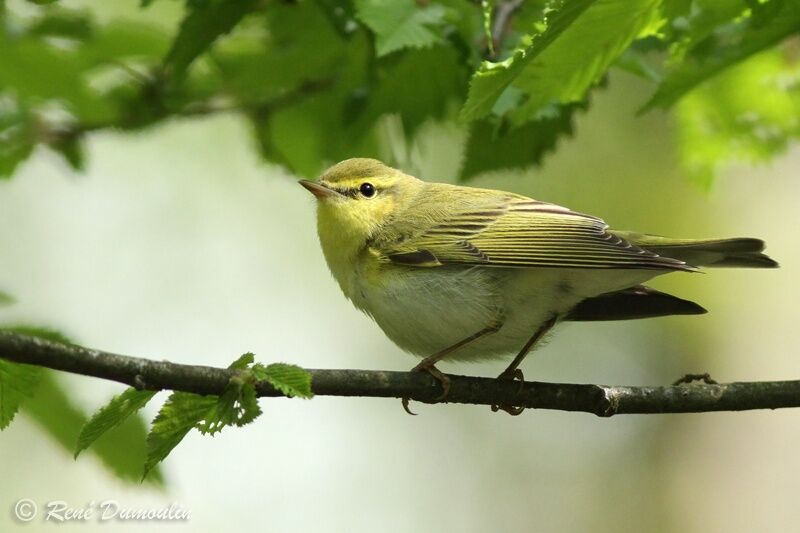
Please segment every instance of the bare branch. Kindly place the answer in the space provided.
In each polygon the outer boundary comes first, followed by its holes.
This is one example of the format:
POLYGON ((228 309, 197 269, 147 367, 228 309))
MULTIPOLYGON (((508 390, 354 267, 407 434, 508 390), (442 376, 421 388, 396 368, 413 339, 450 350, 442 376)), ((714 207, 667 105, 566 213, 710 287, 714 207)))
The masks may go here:
MULTIPOLYGON (((451 375, 451 389, 445 401, 451 403, 486 405, 512 405, 534 408, 586 412, 606 417, 619 414, 675 413, 743 410, 800 407, 800 381, 750 382, 679 385, 660 387, 616 386, 530 382, 523 383, 486 378, 451 375)), ((201 394, 221 394, 235 372, 227 369, 196 365, 188 365, 115 354, 73 345, 62 344, 7 331, 0 331, 0 358, 115 381, 139 388, 176 390, 201 394)), ((319 396, 405 397, 430 404, 441 394, 440 384, 426 373, 361 370, 311 370, 313 392, 319 396)), ((257 392, 263 397, 282 396, 266 382, 257 384, 257 392)))

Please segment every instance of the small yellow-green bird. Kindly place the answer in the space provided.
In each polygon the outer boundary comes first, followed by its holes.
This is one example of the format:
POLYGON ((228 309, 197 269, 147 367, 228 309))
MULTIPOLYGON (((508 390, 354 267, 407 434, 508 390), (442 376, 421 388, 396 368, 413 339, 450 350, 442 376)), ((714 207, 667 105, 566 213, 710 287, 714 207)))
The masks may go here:
MULTIPOLYGON (((328 169, 317 182, 305 180, 299 182, 316 196, 319 239, 327 264, 346 297, 359 309, 372 317, 391 340, 408 352, 424 358, 414 369, 428 371, 442 383, 446 395, 449 380, 434 366, 441 359, 471 361, 517 354, 499 378, 522 379, 518 366, 540 338, 559 321, 619 320, 707 312, 699 305, 641 285, 655 276, 676 271, 695 272, 700 266, 774 268, 778 264, 762 253, 764 242, 753 238, 702 240, 676 239, 612 230, 601 219, 513 193, 438 183, 427 183, 373 159, 354 158, 343 161, 328 169)), ((513 414, 519 410, 503 407, 513 414)))

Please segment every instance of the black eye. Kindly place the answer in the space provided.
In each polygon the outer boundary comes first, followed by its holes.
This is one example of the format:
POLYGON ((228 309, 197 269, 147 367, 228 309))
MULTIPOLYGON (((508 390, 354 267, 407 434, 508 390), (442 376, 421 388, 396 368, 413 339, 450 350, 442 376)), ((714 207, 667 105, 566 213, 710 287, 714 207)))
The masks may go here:
POLYGON ((373 197, 376 193, 376 189, 371 183, 365 182, 360 185, 359 190, 362 195, 367 198, 373 197))

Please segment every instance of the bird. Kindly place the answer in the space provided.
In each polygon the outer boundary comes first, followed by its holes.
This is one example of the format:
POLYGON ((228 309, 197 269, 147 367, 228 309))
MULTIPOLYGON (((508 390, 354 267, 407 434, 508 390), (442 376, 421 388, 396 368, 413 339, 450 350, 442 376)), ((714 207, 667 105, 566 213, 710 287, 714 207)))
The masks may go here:
MULTIPOLYGON (((779 264, 763 253, 765 242, 757 238, 679 239, 612 229, 600 218, 511 192, 424 181, 374 159, 354 158, 335 163, 315 181, 301 179, 299 183, 317 198, 317 232, 326 264, 347 300, 372 318, 391 341, 403 350, 423 359, 411 370, 428 372, 442 384, 442 401, 449 390, 450 379, 435 366, 440 361, 477 361, 514 356, 498 379, 524 380, 519 364, 553 327, 565 321, 600 321, 701 314, 707 311, 696 303, 647 287, 644 283, 657 276, 675 272, 698 272, 701 267, 738 267, 775 268, 779 264)), ((511 406, 491 406, 518 415, 522 408, 511 406)))

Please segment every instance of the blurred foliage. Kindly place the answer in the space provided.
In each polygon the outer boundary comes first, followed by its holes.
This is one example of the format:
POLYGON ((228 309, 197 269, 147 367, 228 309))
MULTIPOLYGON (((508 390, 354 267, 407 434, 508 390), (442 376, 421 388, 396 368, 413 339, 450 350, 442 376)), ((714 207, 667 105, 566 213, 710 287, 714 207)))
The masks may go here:
POLYGON ((464 179, 486 171, 539 163, 561 138, 572 135, 574 112, 589 109, 591 91, 603 83, 610 68, 621 68, 653 83, 652 94, 642 96, 642 110, 676 108, 684 162, 691 173, 708 184, 719 164, 736 159, 761 160, 783 149, 797 134, 796 79, 800 5, 794 0, 505 0, 486 2, 462 0, 185 0, 182 19, 166 25, 151 14, 155 0, 143 1, 140 7, 116 7, 110 16, 53 2, 13 1, 1 4, 0 63, 0 176, 9 177, 39 144, 52 148, 77 170, 83 167, 86 135, 102 130, 136 131, 175 117, 192 117, 234 111, 248 117, 262 157, 299 175, 313 176, 330 163, 352 156, 389 157, 381 139, 382 116, 399 114, 408 140, 424 120, 457 120, 468 134, 460 175, 464 179), (768 52, 772 60, 748 58, 768 52))
MULTIPOLYGON (((242 426, 255 420, 261 413, 255 388, 257 381, 267 382, 287 397, 312 398, 310 374, 298 366, 282 363, 264 364, 254 363, 254 354, 246 353, 231 364, 228 369, 237 371, 230 381, 224 393, 220 396, 173 392, 159 411, 149 431, 139 412, 155 395, 157 391, 130 388, 113 398, 89 419, 73 401, 52 370, 41 367, 15 363, 0 358, 0 430, 7 429, 20 407, 64 448, 74 451, 75 458, 90 445, 106 467, 119 479, 134 482, 144 478, 157 485, 163 484, 163 478, 157 466, 193 428, 204 434, 214 435, 227 426, 242 426)), ((57 343, 70 344, 70 340, 60 332, 46 328, 27 326, 1 326, 0 330, 36 337, 57 343)))
MULTIPOLYGON (((5 429, 21 406, 26 415, 36 423, 59 444, 68 451, 75 449, 81 427, 87 423, 88 418, 72 399, 67 389, 57 378, 57 373, 46 368, 14 363, 0 359, 0 430, 5 429)), ((106 468, 119 479, 129 482, 140 481, 141 466, 145 458, 146 423, 142 417, 137 415, 120 422, 115 428, 96 442, 94 452, 106 468)), ((68 338, 56 330, 33 326, 1 326, 0 330, 23 334, 61 343, 70 343, 68 338)), ((164 484, 161 472, 156 470, 147 479, 156 485, 164 484)))
POLYGON ((0 359, 0 430, 5 429, 15 417, 20 405, 25 399, 33 396, 41 378, 42 368, 34 366, 14 363, 0 359))
MULTIPOLYGON (((54 371, 44 370, 43 379, 32 398, 23 404, 23 411, 64 448, 71 453, 75 448, 81 429, 89 420, 83 410, 76 406, 67 388, 62 385, 54 371)), ((112 431, 105 434, 93 444, 93 451, 107 469, 120 480, 134 483, 140 481, 142 464, 145 459, 145 447, 146 423, 139 415, 127 419, 112 431)), ((147 480, 157 486, 164 484, 160 471, 153 471, 147 480)))
POLYGON ((713 78, 681 100, 677 107, 681 149, 684 165, 695 177, 708 185, 719 162, 736 160, 751 162, 763 161, 785 151, 789 140, 800 137, 800 63, 791 61, 784 52, 771 50, 755 56, 713 78))

